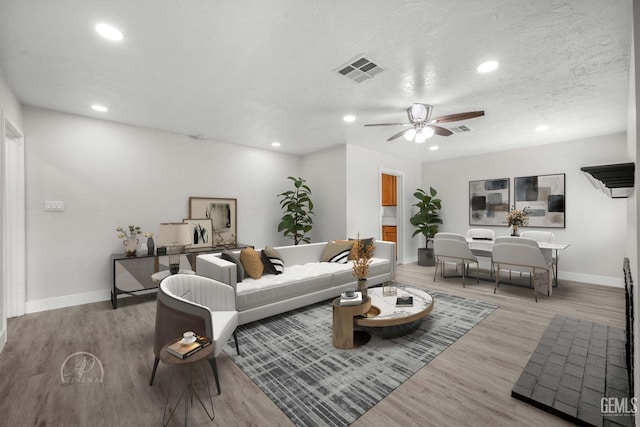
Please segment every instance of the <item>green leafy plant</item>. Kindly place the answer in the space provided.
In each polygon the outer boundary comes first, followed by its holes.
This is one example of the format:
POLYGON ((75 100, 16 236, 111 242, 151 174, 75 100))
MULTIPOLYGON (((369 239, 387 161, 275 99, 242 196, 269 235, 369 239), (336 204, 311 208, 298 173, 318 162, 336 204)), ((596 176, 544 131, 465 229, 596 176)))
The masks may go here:
POLYGON ((311 239, 305 235, 311 231, 313 222, 311 215, 316 215, 313 211, 314 206, 311 197, 311 190, 304 179, 289 176, 288 179, 292 180, 294 184, 294 190, 285 191, 276 196, 281 198, 280 203, 284 213, 278 226, 278 231, 293 239, 295 246, 302 242, 309 243, 311 239))
POLYGON ((439 211, 441 208, 441 200, 436 198, 437 192, 433 187, 430 187, 430 191, 428 195, 423 189, 417 189, 414 195, 419 201, 412 206, 418 207, 418 212, 412 217, 410 219, 411 224, 417 228, 414 232, 412 236, 423 234, 426 238, 426 248, 428 244, 438 231, 439 224, 443 223, 441 218, 439 216, 439 211))

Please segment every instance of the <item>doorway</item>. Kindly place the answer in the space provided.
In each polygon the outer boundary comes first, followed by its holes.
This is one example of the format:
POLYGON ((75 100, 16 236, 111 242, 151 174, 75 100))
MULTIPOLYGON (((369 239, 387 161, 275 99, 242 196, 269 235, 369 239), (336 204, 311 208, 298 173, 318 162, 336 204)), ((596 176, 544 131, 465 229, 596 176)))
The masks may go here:
POLYGON ((400 263, 403 258, 403 226, 401 221, 403 209, 403 190, 402 192, 404 176, 402 172, 388 169, 380 169, 380 230, 381 240, 395 242, 396 244, 396 261, 400 263))
POLYGON ((0 334, 4 334, 4 340, 0 343, 0 347, 6 342, 7 336, 6 318, 24 315, 26 304, 26 261, 25 192, 24 135, 14 123, 2 113, 1 122, 2 137, 0 151, 0 174, 2 178, 2 193, 0 215, 2 219, 1 235, 2 243, 1 249, 2 261, 0 275, 1 288, 0 296, 3 300, 0 309, 2 313, 2 324, 3 328, 0 334))

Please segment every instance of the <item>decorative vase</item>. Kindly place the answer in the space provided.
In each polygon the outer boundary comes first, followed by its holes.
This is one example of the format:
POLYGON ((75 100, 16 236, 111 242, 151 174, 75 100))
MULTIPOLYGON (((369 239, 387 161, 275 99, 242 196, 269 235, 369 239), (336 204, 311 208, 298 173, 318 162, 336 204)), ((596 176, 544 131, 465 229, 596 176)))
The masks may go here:
POLYGON ((518 231, 518 226, 516 225, 512 225, 512 231, 511 236, 516 237, 518 237, 519 236, 518 231))
POLYGON ((366 302, 367 296, 367 279, 358 279, 357 291, 361 292, 362 296, 362 303, 366 302))
POLYGON ((147 251, 148 255, 153 255, 155 250, 155 246, 154 241, 152 237, 149 237, 146 244, 147 246, 147 251))
POLYGON ((123 240, 123 244, 125 247, 125 255, 131 257, 136 256, 137 251, 137 247, 139 243, 138 239, 134 237, 127 237, 127 238, 123 240))

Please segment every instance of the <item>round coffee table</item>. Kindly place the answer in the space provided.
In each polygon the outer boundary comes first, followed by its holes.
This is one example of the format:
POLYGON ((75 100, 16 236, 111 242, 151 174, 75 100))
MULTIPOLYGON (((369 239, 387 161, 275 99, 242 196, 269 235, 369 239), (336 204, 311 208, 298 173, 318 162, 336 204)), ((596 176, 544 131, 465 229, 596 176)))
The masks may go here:
POLYGON ((404 286, 397 287, 397 295, 393 296, 384 296, 382 287, 368 288, 368 295, 371 300, 371 308, 361 317, 356 318, 354 322, 356 326, 381 328, 383 338, 391 338, 401 336, 412 332, 419 328, 422 319, 432 311, 434 304, 434 298, 426 292, 416 288, 404 286), (405 307, 396 307, 396 300, 398 296, 413 296, 413 306, 405 307))

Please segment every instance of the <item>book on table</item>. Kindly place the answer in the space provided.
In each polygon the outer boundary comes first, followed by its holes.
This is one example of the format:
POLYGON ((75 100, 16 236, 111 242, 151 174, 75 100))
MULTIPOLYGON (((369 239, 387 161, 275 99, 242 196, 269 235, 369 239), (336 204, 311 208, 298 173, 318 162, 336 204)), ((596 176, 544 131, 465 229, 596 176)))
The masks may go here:
POLYGON ((167 348, 167 352, 181 359, 187 358, 188 357, 211 344, 211 340, 207 337, 195 334, 196 340, 193 342, 188 344, 184 344, 181 339, 172 344, 167 348))
POLYGON ((413 306, 413 296, 399 296, 397 297, 396 306, 399 307, 408 307, 413 306))

